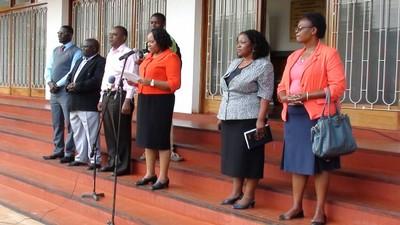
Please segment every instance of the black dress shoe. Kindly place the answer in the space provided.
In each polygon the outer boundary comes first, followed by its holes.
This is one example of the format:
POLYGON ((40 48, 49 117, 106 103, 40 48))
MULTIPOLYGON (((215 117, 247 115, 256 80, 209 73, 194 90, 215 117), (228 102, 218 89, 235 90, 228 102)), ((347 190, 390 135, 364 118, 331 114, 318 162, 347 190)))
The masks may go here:
POLYGON ((101 166, 102 165, 98 164, 95 165, 91 163, 91 165, 90 163, 87 169, 88 170, 93 170, 95 168, 100 168, 101 166))
POLYGON ((64 153, 62 152, 58 153, 55 153, 50 155, 44 156, 43 157, 44 160, 53 160, 55 159, 64 157, 64 153))
POLYGON ((221 204, 222 205, 232 205, 237 201, 243 197, 243 193, 241 193, 241 194, 237 196, 232 198, 228 198, 222 201, 221 204))
POLYGON ((99 171, 102 172, 111 172, 115 169, 114 168, 113 166, 105 166, 101 167, 99 171))
POLYGON ((302 209, 301 211, 300 211, 297 213, 291 216, 285 216, 285 214, 282 214, 279 216, 279 220, 283 221, 284 220, 289 220, 293 219, 304 218, 304 213, 302 209))
POLYGON ((167 180, 167 181, 163 183, 159 181, 158 181, 152 185, 151 189, 154 190, 158 190, 168 188, 169 184, 169 180, 167 180))
POLYGON ((237 209, 241 210, 250 208, 254 208, 255 204, 255 200, 252 200, 246 204, 242 205, 238 203, 237 203, 233 205, 233 209, 237 209))
POLYGON ((155 174, 154 176, 147 178, 143 178, 139 180, 136 182, 136 186, 141 186, 146 185, 150 183, 154 184, 154 182, 155 184, 157 180, 157 176, 155 174))
POLYGON ((69 163, 68 166, 83 166, 88 164, 81 162, 77 161, 73 161, 69 163))
POLYGON ((60 159, 60 163, 64 164, 65 163, 69 163, 74 161, 74 156, 64 156, 64 157, 60 159))
POLYGON ((324 214, 324 221, 311 221, 311 225, 325 225, 327 220, 326 216, 324 214))

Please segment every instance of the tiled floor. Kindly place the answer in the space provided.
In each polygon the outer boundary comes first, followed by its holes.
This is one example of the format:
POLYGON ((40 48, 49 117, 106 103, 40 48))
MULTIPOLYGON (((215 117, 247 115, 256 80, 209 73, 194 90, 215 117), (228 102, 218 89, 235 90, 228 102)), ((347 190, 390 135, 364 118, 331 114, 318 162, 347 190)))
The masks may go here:
POLYGON ((12 225, 16 224, 21 225, 45 225, 32 219, 5 207, 1 205, 0 206, 0 225, 12 225))

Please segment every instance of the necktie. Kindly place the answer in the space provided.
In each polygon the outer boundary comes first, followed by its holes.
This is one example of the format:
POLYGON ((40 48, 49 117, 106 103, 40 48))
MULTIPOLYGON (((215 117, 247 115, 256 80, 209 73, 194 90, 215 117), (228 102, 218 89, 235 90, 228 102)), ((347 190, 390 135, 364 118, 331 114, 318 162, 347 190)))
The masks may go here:
POLYGON ((61 47, 61 51, 62 53, 65 49, 65 46, 63 44, 61 47))

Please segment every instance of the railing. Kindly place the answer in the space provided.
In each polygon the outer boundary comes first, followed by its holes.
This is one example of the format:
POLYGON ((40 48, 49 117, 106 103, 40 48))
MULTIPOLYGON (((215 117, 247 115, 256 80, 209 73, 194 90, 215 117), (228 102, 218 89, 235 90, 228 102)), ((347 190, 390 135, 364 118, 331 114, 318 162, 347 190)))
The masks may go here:
POLYGON ((0 53, 2 56, 0 60, 0 86, 4 88, 19 89, 25 89, 24 95, 36 95, 32 93, 32 89, 44 89, 44 84, 43 73, 45 66, 46 35, 47 9, 43 3, 38 5, 23 7, 5 12, 0 13, 0 53))
POLYGON ((400 73, 399 69, 400 63, 400 0, 365 0, 361 1, 349 0, 339 0, 334 8, 337 28, 333 35, 336 39, 336 43, 344 61, 347 80, 347 88, 342 101, 345 105, 352 108, 376 110, 400 111, 400 73))
POLYGON ((217 0, 213 1, 210 1, 208 12, 208 34, 207 39, 206 84, 205 99, 212 99, 219 98, 221 94, 220 89, 220 78, 225 72, 229 64, 236 56, 236 39, 239 32, 249 29, 255 29, 257 20, 257 0, 236 0, 232 1, 224 0, 217 0))

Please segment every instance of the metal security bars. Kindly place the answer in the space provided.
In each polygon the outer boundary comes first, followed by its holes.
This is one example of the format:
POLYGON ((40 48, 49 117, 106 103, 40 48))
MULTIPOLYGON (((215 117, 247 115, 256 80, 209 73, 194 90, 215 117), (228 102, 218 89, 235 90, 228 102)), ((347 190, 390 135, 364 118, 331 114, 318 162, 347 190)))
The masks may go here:
POLYGON ((96 38, 100 37, 100 28, 99 5, 98 0, 82 0, 73 2, 73 23, 75 31, 74 33, 75 42, 78 46, 83 43, 84 40, 88 38, 96 38))
POLYGON ((5 13, 0 14, 0 54, 3 56, 0 60, 0 86, 4 88, 10 88, 9 93, 17 92, 23 95, 36 96, 38 91, 40 96, 40 90, 34 89, 44 89, 43 73, 45 65, 45 56, 46 24, 47 8, 43 5, 35 5, 16 10, 12 10, 5 13))
POLYGON ((82 44, 85 39, 92 38, 98 39, 101 45, 100 53, 106 55, 110 47, 108 39, 108 35, 113 26, 121 25, 128 29, 128 43, 131 43, 132 39, 132 30, 133 8, 131 0, 77 0, 73 2, 73 26, 76 31, 74 39, 78 45, 82 44))
POLYGON ((334 15, 336 19, 337 28, 333 35, 336 39, 337 46, 345 63, 345 68, 347 79, 347 88, 342 101, 354 108, 378 110, 400 111, 400 73, 399 69, 400 63, 400 0, 339 0, 334 8, 334 15))
POLYGON ((96 38, 101 43, 101 54, 106 55, 110 47, 108 39, 108 35, 113 26, 120 25, 126 27, 129 33, 127 42, 130 47, 143 48, 146 36, 149 30, 149 17, 155 12, 160 12, 165 14, 166 6, 166 0, 139 0, 135 1, 129 0, 75 0, 73 3, 73 24, 75 31, 75 42, 79 45, 87 38, 96 38))
POLYGON ((0 59, 0 85, 3 87, 9 87, 10 85, 10 69, 11 63, 10 50, 9 45, 10 47, 10 36, 7 34, 10 34, 10 21, 11 13, 6 13, 8 14, 4 14, 0 15, 0 55, 2 56, 0 59))
POLYGON ((152 1, 144 0, 138 0, 137 2, 136 13, 137 15, 136 26, 135 34, 136 32, 136 39, 135 46, 140 49, 142 49, 146 47, 147 37, 147 35, 150 31, 150 19, 151 15, 157 12, 163 13, 165 16, 166 12, 166 0, 157 0, 152 1))
POLYGON ((210 2, 208 10, 208 27, 207 38, 206 83, 205 98, 210 99, 219 98, 221 94, 220 89, 220 78, 226 70, 231 61, 236 57, 236 39, 238 34, 242 31, 249 29, 255 29, 257 20, 257 0, 215 0, 210 2))

